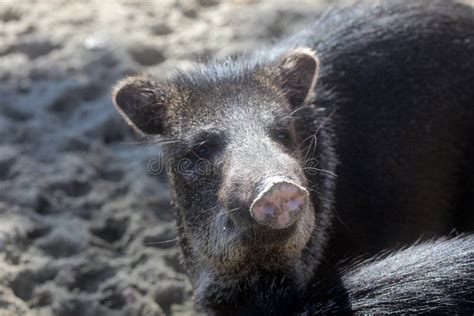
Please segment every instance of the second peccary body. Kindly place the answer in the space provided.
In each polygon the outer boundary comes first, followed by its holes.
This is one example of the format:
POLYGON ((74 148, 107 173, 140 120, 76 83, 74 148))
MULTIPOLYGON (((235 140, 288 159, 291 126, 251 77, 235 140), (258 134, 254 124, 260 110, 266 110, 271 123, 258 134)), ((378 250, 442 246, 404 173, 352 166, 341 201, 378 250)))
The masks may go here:
POLYGON ((474 234, 446 240, 442 239, 412 246, 402 250, 386 253, 371 259, 335 269, 310 286, 298 296, 288 295, 294 290, 281 284, 270 282, 255 290, 258 295, 254 296, 252 303, 241 307, 239 315, 293 315, 297 309, 297 315, 304 316, 327 314, 362 314, 366 315, 393 314, 471 314, 474 310, 474 234))
POLYGON ((139 132, 163 141, 166 158, 171 162, 169 175, 185 266, 194 285, 196 302, 210 312, 228 314, 252 311, 263 313, 275 304, 273 292, 262 294, 262 290, 275 291, 274 283, 286 294, 284 310, 289 313, 302 312, 299 300, 309 287, 331 274, 341 259, 370 255, 424 238, 445 235, 455 229, 459 232, 474 230, 474 25, 472 8, 449 1, 390 1, 374 6, 363 5, 326 14, 308 29, 272 47, 231 60, 200 66, 188 73, 179 73, 167 80, 144 76, 127 78, 116 87, 115 104, 128 123, 139 132), (255 297, 269 297, 268 305, 256 304, 255 297))

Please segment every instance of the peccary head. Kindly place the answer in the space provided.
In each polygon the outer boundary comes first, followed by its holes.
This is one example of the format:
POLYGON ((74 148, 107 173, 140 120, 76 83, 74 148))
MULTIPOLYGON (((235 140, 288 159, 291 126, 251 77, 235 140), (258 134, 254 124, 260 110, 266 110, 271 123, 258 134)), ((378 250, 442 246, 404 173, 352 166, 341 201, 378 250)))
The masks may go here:
POLYGON ((118 84, 114 96, 115 105, 122 116, 137 132, 155 137, 162 142, 177 216, 178 229, 186 267, 195 287, 197 300, 202 304, 213 295, 225 295, 212 293, 211 288, 220 282, 220 286, 230 287, 253 274, 276 273, 293 275, 300 283, 311 274, 310 264, 305 250, 318 225, 317 207, 320 203, 313 193, 315 184, 308 175, 305 165, 309 147, 302 145, 307 138, 297 118, 298 109, 307 105, 313 96, 318 75, 319 63, 315 53, 308 49, 296 49, 270 58, 243 58, 239 60, 200 66, 188 73, 178 73, 167 81, 161 81, 149 76, 139 76, 127 78, 118 84))

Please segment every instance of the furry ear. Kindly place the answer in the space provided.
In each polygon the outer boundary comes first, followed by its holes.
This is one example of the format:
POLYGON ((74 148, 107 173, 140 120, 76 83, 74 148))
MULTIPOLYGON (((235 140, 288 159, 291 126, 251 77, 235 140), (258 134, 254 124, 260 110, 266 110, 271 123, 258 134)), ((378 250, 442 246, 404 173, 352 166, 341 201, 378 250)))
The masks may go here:
POLYGON ((168 100, 164 90, 150 78, 146 76, 132 76, 120 81, 116 86, 113 93, 113 98, 115 106, 126 122, 137 132, 151 135, 164 134, 164 124, 165 116, 168 105, 168 100))
POLYGON ((296 107, 302 105, 310 99, 314 92, 319 72, 319 60, 314 51, 309 48, 298 48, 283 57, 279 62, 278 69, 278 75, 280 79, 280 83, 284 93, 287 97, 292 107, 296 107))

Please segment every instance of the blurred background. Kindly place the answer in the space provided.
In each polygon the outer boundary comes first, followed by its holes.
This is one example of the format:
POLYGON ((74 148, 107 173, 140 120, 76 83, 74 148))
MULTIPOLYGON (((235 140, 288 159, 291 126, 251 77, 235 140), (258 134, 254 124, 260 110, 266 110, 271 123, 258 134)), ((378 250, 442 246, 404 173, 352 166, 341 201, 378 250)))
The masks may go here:
POLYGON ((110 96, 111 88, 115 82, 126 75, 150 70, 164 75, 175 67, 186 69, 193 62, 234 54, 270 43, 301 28, 315 18, 331 4, 345 5, 352 1, 302 1, 184 0, 126 1, 104 0, 66 1, 0 0, 0 315, 62 315, 66 316, 123 315, 193 315, 191 287, 180 265, 172 210, 164 173, 151 174, 148 166, 151 158, 159 156, 160 148, 155 144, 140 144, 113 108, 110 96))

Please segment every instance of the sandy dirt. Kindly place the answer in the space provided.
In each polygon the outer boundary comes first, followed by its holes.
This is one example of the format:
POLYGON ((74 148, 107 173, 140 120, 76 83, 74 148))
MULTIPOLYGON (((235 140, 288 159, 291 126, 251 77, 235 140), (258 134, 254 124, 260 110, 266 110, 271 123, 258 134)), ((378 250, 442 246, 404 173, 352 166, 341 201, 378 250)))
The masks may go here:
POLYGON ((111 315, 193 315, 191 287, 180 265, 173 216, 165 175, 153 175, 148 171, 149 160, 159 156, 160 150, 157 145, 136 143, 134 135, 122 121, 111 105, 110 90, 114 83, 125 75, 145 71, 166 75, 174 67, 187 68, 194 62, 234 54, 268 43, 301 28, 324 10, 331 1, 244 1, 194 0, 172 1, 125 1, 101 0, 67 1, 0 0, 0 315, 51 315, 78 316, 111 315))

